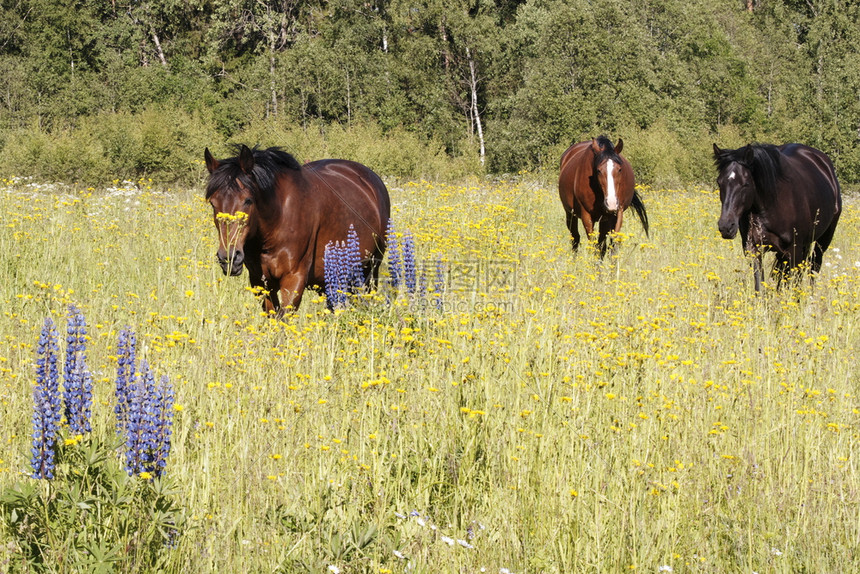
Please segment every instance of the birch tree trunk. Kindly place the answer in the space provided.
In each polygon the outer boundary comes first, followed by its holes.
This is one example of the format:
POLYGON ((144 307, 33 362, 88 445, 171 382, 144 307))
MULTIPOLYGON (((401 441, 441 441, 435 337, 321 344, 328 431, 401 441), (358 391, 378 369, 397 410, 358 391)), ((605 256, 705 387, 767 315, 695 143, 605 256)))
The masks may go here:
POLYGON ((152 35, 153 42, 160 62, 161 62, 162 66, 166 67, 168 66, 161 44, 160 40, 157 33, 153 30, 152 35))
POLYGON ((471 108, 471 112, 477 131, 480 149, 480 162, 484 166, 485 158, 485 145, 481 117, 478 102, 478 96, 477 92, 478 82, 475 62, 471 55, 471 50, 467 47, 466 54, 469 66, 470 76, 471 108))

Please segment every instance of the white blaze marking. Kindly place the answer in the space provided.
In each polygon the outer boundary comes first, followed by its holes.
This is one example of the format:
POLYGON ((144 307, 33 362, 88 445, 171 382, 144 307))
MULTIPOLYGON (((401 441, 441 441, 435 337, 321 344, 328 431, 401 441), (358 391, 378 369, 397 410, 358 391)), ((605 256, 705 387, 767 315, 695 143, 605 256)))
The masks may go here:
POLYGON ((733 170, 729 175, 728 178, 729 181, 733 180, 736 178, 736 174, 733 170))
POLYGON ((607 173, 606 206, 609 211, 617 211, 617 196, 613 174, 614 168, 614 164, 613 160, 608 160, 606 166, 607 173))

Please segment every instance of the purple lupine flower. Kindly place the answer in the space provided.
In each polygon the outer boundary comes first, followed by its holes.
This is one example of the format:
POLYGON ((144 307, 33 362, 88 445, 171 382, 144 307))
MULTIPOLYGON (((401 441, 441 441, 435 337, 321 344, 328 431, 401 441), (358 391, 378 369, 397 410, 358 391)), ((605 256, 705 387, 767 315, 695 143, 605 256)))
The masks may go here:
POLYGON ((65 417, 71 433, 75 435, 80 435, 91 431, 90 419, 92 403, 92 377, 87 367, 85 350, 86 340, 86 323, 82 313, 73 304, 69 309, 69 317, 67 322, 66 353, 64 368, 64 381, 65 417))
POLYGON ((84 345, 85 327, 83 334, 79 334, 77 317, 80 312, 74 305, 69 305, 69 315, 67 320, 66 343, 66 354, 63 373, 65 386, 68 386, 68 382, 73 378, 73 372, 77 354, 79 348, 83 349, 84 345))
POLYGON ((345 262, 347 273, 347 286, 350 292, 357 292, 364 284, 364 277, 360 247, 359 238, 353 224, 350 224, 347 235, 347 239, 345 247, 345 262))
POLYGON ((389 257, 389 270, 391 285, 394 290, 398 290, 402 282, 403 274, 402 262, 399 243, 397 238, 394 224, 392 219, 389 219, 386 231, 386 240, 389 257))
POLYGON ((324 278, 326 285, 326 289, 335 280, 334 267, 332 263, 333 249, 333 242, 330 241, 325 245, 323 258, 324 266, 324 278))
POLYGON ((172 424, 174 397, 173 389, 167 376, 163 375, 155 390, 155 399, 158 415, 156 429, 155 449, 153 453, 153 471, 156 476, 160 476, 164 468, 171 449, 172 424))
POLYGON ((151 472, 157 443, 159 413, 158 404, 155 395, 155 377, 146 361, 142 360, 140 365, 141 375, 137 382, 142 385, 142 430, 139 457, 143 464, 143 470, 151 472))
POLYGON ((53 479, 54 459, 57 435, 61 418, 61 410, 59 385, 57 332, 51 319, 46 317, 37 346, 36 375, 36 385, 34 389, 33 434, 33 440, 31 464, 34 472, 32 476, 38 479, 53 479))
POLYGON ((330 309, 342 307, 346 302, 346 286, 343 280, 345 274, 342 268, 341 248, 337 242, 330 242, 325 246, 324 259, 324 275, 326 284, 325 291, 327 302, 330 309))
POLYGON ((173 410, 173 390, 167 377, 163 376, 158 384, 147 362, 142 360, 139 372, 132 383, 127 387, 129 391, 125 446, 126 458, 126 471, 131 475, 138 475, 145 472, 158 476, 162 475, 170 449, 170 445, 173 410))
POLYGON ((337 255, 339 264, 336 268, 339 274, 338 283, 343 294, 343 299, 345 303, 347 300, 347 296, 350 292, 350 278, 349 257, 347 247, 344 241, 337 242, 337 255))
POLYGON ((414 247, 414 239, 410 232, 404 238, 402 249, 402 254, 404 281, 408 293, 415 294, 417 284, 416 267, 414 247))
POLYGON ((146 387, 143 380, 145 372, 148 368, 145 361, 142 361, 140 373, 126 385, 126 404, 127 408, 125 426, 126 471, 131 475, 139 474, 145 471, 146 441, 147 424, 145 420, 146 414, 146 387))
POLYGON ((129 385, 133 383, 135 377, 136 359, 136 337, 129 327, 120 331, 117 350, 118 360, 115 396, 116 401, 115 410, 117 431, 122 434, 125 430, 128 414, 129 385))

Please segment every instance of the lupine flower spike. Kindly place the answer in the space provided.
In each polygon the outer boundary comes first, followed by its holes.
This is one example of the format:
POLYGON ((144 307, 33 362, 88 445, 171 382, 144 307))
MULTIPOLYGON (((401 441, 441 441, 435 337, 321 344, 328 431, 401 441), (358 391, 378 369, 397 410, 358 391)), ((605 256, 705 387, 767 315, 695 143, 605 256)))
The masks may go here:
POLYGON ((156 408, 158 413, 153 454, 153 467, 156 476, 160 476, 164 468, 171 449, 172 423, 174 399, 174 392, 167 376, 163 374, 156 388, 155 396, 156 408))
POLYGON ((398 290, 402 282, 403 274, 402 262, 399 243, 394 224, 392 219, 389 219, 386 231, 386 238, 389 260, 389 270, 391 285, 394 290, 398 290))
POLYGON ((39 479, 53 479, 55 447, 61 416, 60 396, 59 385, 57 332, 51 319, 46 317, 38 343, 36 365, 36 385, 34 390, 33 439, 31 465, 34 471, 33 477, 39 479))
POLYGON ((351 292, 356 292, 364 285, 364 277, 362 265, 362 255, 360 249, 358 234, 351 223, 347 234, 346 251, 346 261, 348 276, 348 285, 351 292))
POLYGON ((66 353, 64 368, 64 384, 65 418, 72 436, 82 435, 91 431, 90 421, 92 402, 92 378, 86 364, 86 324, 82 313, 74 306, 70 306, 67 324, 66 353))
POLYGON ((122 434, 125 430, 128 414, 128 406, 127 402, 129 393, 127 388, 133 381, 135 376, 136 354, 136 335, 129 329, 122 329, 119 334, 118 347, 117 351, 118 361, 115 397, 116 401, 115 410, 117 431, 122 434))
POLYGON ((126 426, 126 471, 131 475, 141 475, 146 474, 157 477, 162 474, 171 446, 173 403, 173 389, 165 375, 156 385, 154 376, 146 361, 141 361, 140 372, 126 388, 128 395, 128 414, 126 426))
POLYGON ((146 379, 148 368, 146 361, 142 361, 140 373, 125 386, 126 395, 125 402, 127 408, 125 425, 126 469, 129 475, 139 474, 145 471, 148 453, 146 448, 147 438, 147 423, 145 419, 147 415, 147 406, 146 379))
POLYGON ((350 275, 349 266, 349 258, 347 248, 345 242, 340 241, 335 242, 338 264, 336 268, 338 273, 338 278, 337 283, 344 296, 349 293, 349 279, 350 275))
POLYGON ((414 247, 414 240, 413 235, 409 234, 404 237, 402 249, 403 268, 404 276, 404 281, 408 293, 413 294, 416 292, 417 282, 417 274, 414 247))
POLYGON ((327 300, 330 308, 333 309, 345 306, 348 300, 348 295, 356 292, 364 283, 364 277, 358 236, 353 225, 350 225, 346 242, 329 242, 326 246, 324 254, 324 272, 326 285, 325 290, 327 300))
POLYGON ((346 284, 344 280, 345 275, 342 263, 342 249, 338 246, 337 242, 331 242, 326 245, 324 256, 324 272, 326 284, 325 291, 328 304, 331 309, 339 308, 344 306, 346 302, 346 284))

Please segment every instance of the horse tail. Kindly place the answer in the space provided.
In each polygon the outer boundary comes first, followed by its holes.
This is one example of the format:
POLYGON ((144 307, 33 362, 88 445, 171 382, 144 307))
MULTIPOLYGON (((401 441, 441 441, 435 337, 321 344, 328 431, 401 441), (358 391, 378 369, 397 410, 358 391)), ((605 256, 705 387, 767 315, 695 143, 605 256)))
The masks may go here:
POLYGON ((634 190, 633 200, 631 204, 639 218, 647 237, 649 234, 649 225, 648 218, 645 206, 638 192, 634 190))

